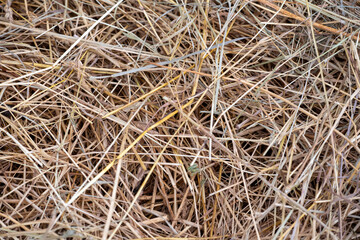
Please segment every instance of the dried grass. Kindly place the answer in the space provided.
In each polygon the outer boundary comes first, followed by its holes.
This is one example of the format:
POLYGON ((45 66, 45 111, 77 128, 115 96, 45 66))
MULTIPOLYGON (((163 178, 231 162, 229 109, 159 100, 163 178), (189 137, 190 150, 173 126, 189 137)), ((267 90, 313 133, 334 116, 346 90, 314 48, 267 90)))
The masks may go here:
POLYGON ((359 174, 360 163, 359 48, 360 5, 358 1, 312 0, 277 1, 267 0, 202 1, 80 0, 0 0, 0 239, 347 239, 360 239, 359 174))

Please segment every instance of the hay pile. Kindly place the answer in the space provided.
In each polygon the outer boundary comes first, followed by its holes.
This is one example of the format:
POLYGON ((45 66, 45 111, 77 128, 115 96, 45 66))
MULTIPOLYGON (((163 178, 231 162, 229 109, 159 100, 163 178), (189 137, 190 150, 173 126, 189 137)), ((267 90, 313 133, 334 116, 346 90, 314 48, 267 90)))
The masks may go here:
POLYGON ((312 0, 279 1, 263 0, 195 1, 85 0, 0 0, 0 238, 7 239, 291 239, 358 239, 360 235, 359 211, 360 123, 359 109, 360 75, 359 39, 360 5, 358 1, 312 0))

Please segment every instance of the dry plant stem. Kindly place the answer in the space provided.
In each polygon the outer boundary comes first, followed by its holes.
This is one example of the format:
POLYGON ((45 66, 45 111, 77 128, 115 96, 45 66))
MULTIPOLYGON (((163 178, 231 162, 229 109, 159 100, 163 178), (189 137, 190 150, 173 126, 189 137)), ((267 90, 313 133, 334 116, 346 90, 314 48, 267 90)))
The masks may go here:
POLYGON ((303 0, 288 1, 266 0, 252 1, 230 0, 163 1, 73 0, 0 0, 0 238, 29 239, 296 239, 355 239, 360 230, 359 217, 360 121, 359 87, 360 71, 359 43, 360 10, 356 1, 342 0, 311 1, 303 0))
MULTIPOLYGON (((117 156, 117 158, 112 161, 97 175, 88 183, 80 190, 76 192, 73 196, 66 204, 66 206, 68 206, 75 201, 78 197, 79 196, 96 182, 120 159, 134 147, 148 132, 165 122, 172 117, 178 113, 178 111, 176 110, 169 114, 161 120, 154 124, 148 128, 123 151, 117 156)), ((194 99, 192 99, 186 104, 181 108, 185 108, 187 107, 192 103, 194 99)), ((154 163, 152 170, 149 171, 152 172, 154 167, 157 165, 155 164, 154 163)))
POLYGON ((242 159, 241 159, 233 153, 221 143, 217 140, 215 136, 210 133, 197 123, 191 119, 188 115, 183 112, 182 112, 193 125, 204 134, 213 140, 214 144, 225 152, 234 160, 237 160, 241 165, 241 163, 248 168, 259 178, 274 191, 287 200, 296 208, 301 211, 311 216, 312 217, 329 232, 329 234, 335 237, 335 236, 331 231, 326 224, 325 224, 313 214, 309 212, 299 204, 292 199, 287 196, 287 194, 280 190, 275 187, 263 177, 261 175, 252 165, 242 159))
POLYGON ((22 79, 30 77, 36 74, 40 74, 40 73, 48 71, 59 65, 62 60, 66 57, 66 55, 70 53, 75 46, 85 37, 87 37, 88 34, 108 15, 116 8, 122 3, 122 0, 119 0, 117 4, 116 4, 111 8, 94 23, 88 30, 71 45, 71 47, 66 50, 57 60, 51 67, 45 68, 44 69, 33 72, 17 78, 11 79, 10 83, 11 82, 14 82, 22 79))
MULTIPOLYGON (((294 107, 296 107, 298 106, 294 104, 290 101, 278 95, 267 90, 256 86, 256 85, 249 82, 244 79, 234 79, 226 77, 220 77, 220 78, 228 80, 237 81, 256 89, 258 89, 263 92, 268 94, 281 100, 294 107)), ((204 73, 194 71, 183 69, 179 69, 172 67, 158 65, 160 67, 166 68, 169 69, 178 70, 186 72, 190 72, 196 74, 209 77, 212 77, 212 75, 204 73)), ((316 116, 301 108, 298 110, 304 113, 310 117, 316 120, 317 120, 317 117, 316 116)), ((150 64, 156 65, 158 64, 156 63, 152 63, 150 64)), ((220 81, 218 80, 217 80, 215 81, 220 81)))
MULTIPOLYGON (((181 73, 174 78, 158 87, 152 90, 148 93, 143 95, 139 98, 129 103, 124 105, 119 108, 112 111, 103 116, 103 118, 106 118, 132 105, 141 100, 146 98, 146 97, 150 96, 161 89, 165 87, 169 84, 173 82, 181 77, 181 73)), ((194 67, 192 65, 192 67, 190 69, 194 67)))
POLYGON ((10 219, 11 221, 18 225, 23 229, 26 231, 30 231, 30 229, 25 226, 14 219, 13 218, 2 213, 0 213, 0 217, 1 215, 2 217, 10 219))
MULTIPOLYGON (((261 88, 243 79, 234 79, 226 77, 220 77, 223 79, 241 82, 242 83, 251 87, 257 89, 286 103, 295 108, 299 107, 298 106, 290 101, 266 89, 261 88)), ((360 153, 360 148, 356 145, 347 137, 346 136, 336 129, 332 130, 346 140, 348 144, 349 144, 353 147, 360 153)), ((183 69, 179 69, 172 67, 162 66, 160 67, 171 69, 178 70, 186 72, 190 72, 204 76, 211 77, 211 75, 204 73, 189 70, 183 69)), ((302 108, 299 108, 299 111, 305 114, 311 118, 317 121, 318 119, 319 118, 302 108)), ((333 128, 327 124, 326 124, 325 125, 329 128, 333 128)), ((157 65, 156 63, 152 63, 153 65, 157 65)))
MULTIPOLYGON (((173 139, 181 129, 181 127, 187 122, 183 122, 179 127, 175 133, 166 144, 160 153, 146 177, 139 189, 134 197, 134 198, 121 220, 113 232, 110 236, 110 240, 114 235, 121 226, 123 222, 130 212, 147 183, 149 179, 161 158, 162 155, 173 139)), ((180 110, 175 110, 164 118, 144 131, 129 147, 133 147, 136 143, 138 141, 149 131, 158 126, 172 117, 176 115, 179 111, 180 110)), ((196 92, 198 85, 198 77, 196 77, 196 80, 194 86, 193 86, 191 95, 194 96, 196 92)), ((189 102, 180 107, 181 110, 186 108, 192 104, 194 100, 194 98, 192 98, 189 102)), ((117 159, 121 159, 126 153, 125 151, 125 153, 121 153, 117 158, 117 159)), ((199 68, 201 68, 201 66, 205 57, 200 60, 202 61, 201 62, 199 68)), ((192 112, 195 109, 193 108, 192 112)))
MULTIPOLYGON (((116 175, 114 183, 114 188, 113 189, 112 196, 110 204, 108 216, 106 222, 105 228, 103 234, 102 239, 105 240, 107 239, 110 226, 111 222, 115 207, 115 204, 117 189, 115 186, 118 186, 119 182, 120 175, 121 171, 122 163, 121 159, 120 159, 117 165, 116 171, 116 175)), ((123 143, 120 149, 120 151, 123 151, 125 146, 126 141, 123 141, 123 143)), ((128 128, 126 128, 124 136, 124 138, 127 138, 128 130, 128 128)))
POLYGON ((264 3, 263 4, 273 8, 280 12, 282 14, 290 18, 295 19, 302 22, 306 23, 306 24, 311 26, 311 25, 319 29, 338 35, 342 35, 351 38, 356 41, 360 40, 359 37, 348 33, 346 33, 341 30, 335 29, 324 25, 320 23, 314 22, 310 19, 306 19, 302 17, 296 15, 286 10, 282 9, 278 6, 277 5, 270 2, 271 1, 263 0, 255 0, 262 3, 264 3))

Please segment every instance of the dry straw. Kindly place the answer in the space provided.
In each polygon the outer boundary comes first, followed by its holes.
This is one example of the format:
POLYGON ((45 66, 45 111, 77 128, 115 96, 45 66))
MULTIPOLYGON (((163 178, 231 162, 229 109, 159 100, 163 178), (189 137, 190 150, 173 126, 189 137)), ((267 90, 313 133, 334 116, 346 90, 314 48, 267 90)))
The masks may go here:
POLYGON ((360 89, 360 68, 359 47, 360 5, 358 1, 273 0, 200 0, 194 1, 84 0, 0 0, 0 239, 231 239, 360 239, 359 211, 360 127, 359 101, 360 89))

